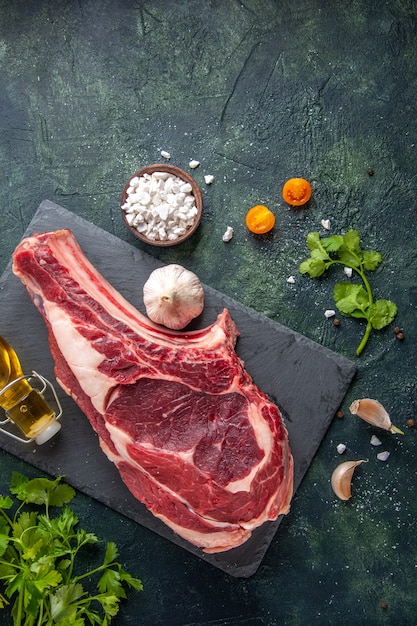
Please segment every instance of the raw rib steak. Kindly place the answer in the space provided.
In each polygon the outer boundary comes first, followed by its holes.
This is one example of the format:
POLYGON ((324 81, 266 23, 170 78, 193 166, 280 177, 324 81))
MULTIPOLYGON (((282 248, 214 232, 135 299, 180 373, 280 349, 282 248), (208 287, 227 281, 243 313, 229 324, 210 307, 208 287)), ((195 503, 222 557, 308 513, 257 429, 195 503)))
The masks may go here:
POLYGON ((20 278, 47 325, 57 381, 85 413, 98 436, 103 451, 117 467, 123 480, 135 497, 179 535, 208 552, 220 552, 240 545, 249 538, 253 529, 288 512, 293 489, 293 463, 285 427, 279 410, 253 383, 233 349, 239 332, 226 308, 208 328, 191 332, 170 331, 154 324, 127 302, 98 272, 83 253, 71 231, 64 229, 25 238, 14 252, 13 272, 20 278))

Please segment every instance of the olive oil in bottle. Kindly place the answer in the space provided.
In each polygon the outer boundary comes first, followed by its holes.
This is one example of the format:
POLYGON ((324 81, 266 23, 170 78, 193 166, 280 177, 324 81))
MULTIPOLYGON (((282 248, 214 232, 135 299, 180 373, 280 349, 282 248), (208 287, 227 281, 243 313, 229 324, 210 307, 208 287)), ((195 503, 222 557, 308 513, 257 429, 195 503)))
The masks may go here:
POLYGON ((36 439, 39 444, 43 443, 52 437, 60 428, 60 424, 56 420, 56 413, 47 403, 40 392, 32 387, 27 377, 23 375, 21 365, 16 353, 6 340, 0 337, 0 405, 4 410, 9 421, 15 424, 28 439, 36 439))

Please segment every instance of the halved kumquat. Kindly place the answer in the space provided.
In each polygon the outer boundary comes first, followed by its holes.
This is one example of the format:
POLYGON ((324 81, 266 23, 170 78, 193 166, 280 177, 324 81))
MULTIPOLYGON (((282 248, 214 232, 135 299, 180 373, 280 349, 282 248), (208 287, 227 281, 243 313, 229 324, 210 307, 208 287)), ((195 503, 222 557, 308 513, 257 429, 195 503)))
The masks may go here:
POLYGON ((274 227, 275 221, 275 217, 273 213, 267 207, 263 205, 256 205, 249 210, 246 216, 246 225, 249 230, 253 233, 258 234, 263 234, 268 232, 274 227))
POLYGON ((287 180, 282 189, 282 197, 287 203, 293 206, 301 206, 305 204, 310 200, 312 193, 312 189, 310 184, 305 178, 292 178, 287 180))

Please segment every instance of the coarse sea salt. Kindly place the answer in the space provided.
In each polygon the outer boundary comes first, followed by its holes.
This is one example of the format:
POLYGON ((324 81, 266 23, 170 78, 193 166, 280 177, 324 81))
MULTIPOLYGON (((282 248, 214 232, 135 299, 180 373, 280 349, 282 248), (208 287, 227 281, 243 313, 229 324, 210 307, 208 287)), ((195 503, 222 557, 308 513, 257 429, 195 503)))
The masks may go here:
POLYGON ((228 242, 232 239, 234 232, 233 228, 230 226, 228 226, 225 232, 222 237, 223 242, 228 242))
POLYGON ((147 173, 139 177, 135 176, 130 180, 126 193, 126 199, 121 208, 125 213, 125 217, 128 224, 151 241, 174 241, 186 233, 188 229, 192 227, 199 211, 196 206, 191 184, 170 173, 157 171, 151 174, 147 173))

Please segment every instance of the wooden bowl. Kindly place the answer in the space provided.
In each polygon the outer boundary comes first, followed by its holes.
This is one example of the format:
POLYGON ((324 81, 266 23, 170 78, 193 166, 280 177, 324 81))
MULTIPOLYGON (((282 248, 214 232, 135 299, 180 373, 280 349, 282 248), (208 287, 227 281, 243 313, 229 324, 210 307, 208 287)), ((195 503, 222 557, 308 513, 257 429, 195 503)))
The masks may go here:
POLYGON ((178 167, 167 164, 153 164, 142 168, 130 177, 123 189, 120 200, 121 207, 125 204, 127 197, 127 191, 130 186, 130 181, 135 177, 139 178, 147 174, 152 174, 156 172, 165 172, 181 179, 185 183, 189 183, 192 188, 192 194, 195 200, 195 205, 197 209, 197 214, 191 226, 189 226, 184 234, 180 235, 175 240, 161 239, 150 239, 145 234, 140 232, 133 226, 128 223, 125 210, 121 208, 123 221, 132 234, 141 241, 154 246, 164 247, 178 245, 191 237, 198 227, 201 220, 203 207, 201 190, 190 174, 178 167))

